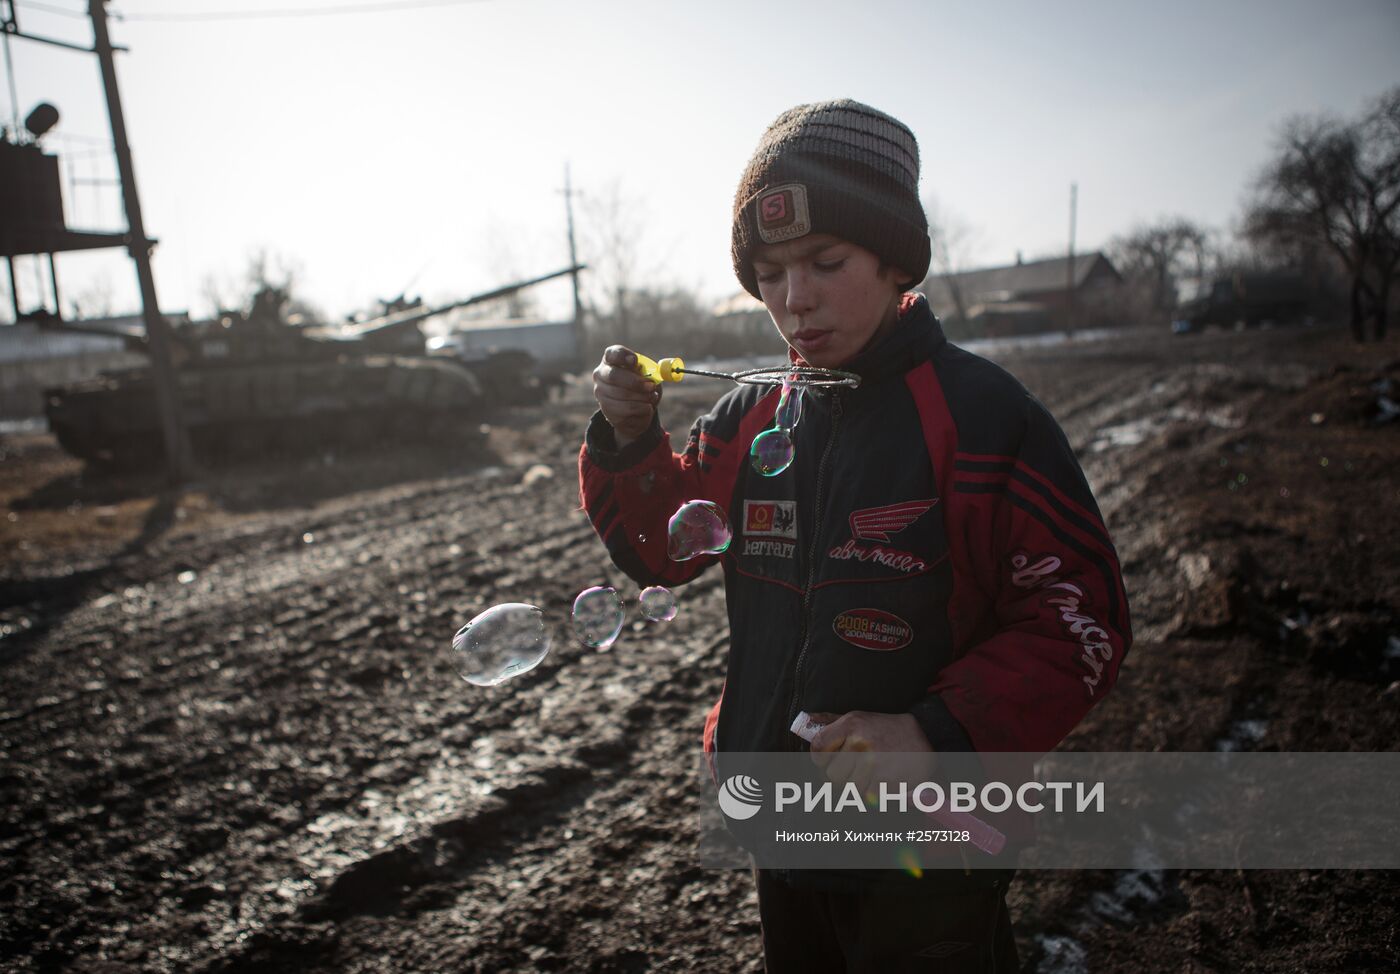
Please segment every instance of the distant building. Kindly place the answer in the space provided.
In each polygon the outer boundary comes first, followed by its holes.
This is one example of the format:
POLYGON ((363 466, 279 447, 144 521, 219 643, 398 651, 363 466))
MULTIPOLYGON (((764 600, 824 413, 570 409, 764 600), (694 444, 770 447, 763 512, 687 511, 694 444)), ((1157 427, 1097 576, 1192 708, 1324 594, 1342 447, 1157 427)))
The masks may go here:
POLYGON ((1073 325, 1104 324, 1105 314, 1123 282, 1120 275, 1101 251, 1075 255, 1072 275, 1067 257, 1044 259, 970 271, 951 275, 951 281, 940 275, 930 275, 921 286, 935 313, 963 337, 975 337, 1019 334, 1065 327, 1072 295, 1073 325), (956 287, 966 321, 959 322, 959 308, 953 292, 956 287))
POLYGON ((580 366, 580 351, 572 320, 556 321, 534 318, 477 319, 457 317, 448 330, 428 340, 427 346, 430 351, 449 350, 463 359, 481 359, 501 351, 525 351, 533 357, 537 368, 576 371, 580 366))
POLYGON ((45 388, 93 378, 104 370, 138 367, 147 363, 146 355, 130 350, 120 335, 144 335, 144 319, 139 315, 72 321, 73 325, 113 332, 113 337, 49 330, 27 321, 18 324, 0 325, 0 419, 25 419, 42 415, 45 388))
POLYGON ((709 341, 701 345, 708 354, 723 355, 730 354, 785 355, 786 347, 775 327, 772 319, 763 303, 745 291, 739 291, 711 308, 712 334, 709 341))
POLYGON ((746 291, 740 291, 716 304, 712 310, 716 328, 726 333, 741 337, 758 338, 766 336, 773 328, 772 320, 762 302, 755 298, 746 291))

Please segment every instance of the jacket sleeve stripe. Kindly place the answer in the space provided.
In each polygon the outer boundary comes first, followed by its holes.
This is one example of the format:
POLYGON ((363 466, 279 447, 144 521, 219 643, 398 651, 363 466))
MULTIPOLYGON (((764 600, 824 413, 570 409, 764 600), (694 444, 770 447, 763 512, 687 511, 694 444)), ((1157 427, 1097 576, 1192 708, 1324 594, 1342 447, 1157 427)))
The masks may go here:
POLYGON ((1014 466, 1019 459, 1013 456, 990 454, 976 454, 959 451, 955 455, 955 463, 983 463, 1001 466, 1014 466))
POLYGON ((701 449, 705 453, 712 455, 719 455, 727 444, 727 442, 719 439, 707 433, 699 433, 698 441, 701 449))
POLYGON ((990 455, 979 455, 958 453, 954 468, 969 474, 1008 471, 1017 479, 1040 495, 1059 515, 1094 539, 1107 552, 1113 552, 1111 540, 1098 514, 1077 503, 1066 495, 1049 479, 1019 458, 990 455))
POLYGON ((963 459, 960 453, 954 460, 954 470, 972 472, 1009 472, 1014 466, 1014 461, 1008 460, 1004 461, 998 460, 977 460, 963 459))
POLYGON ((605 509, 614 496, 614 489, 610 478, 603 476, 596 478, 596 482, 600 484, 596 494, 591 495, 586 491, 584 495, 585 504, 590 521, 594 524, 596 530, 599 520, 599 516, 605 509))
POLYGON ((1099 548, 1106 553, 1113 550, 1106 531, 1099 522, 1098 518, 1084 516, 1079 513, 1082 509, 1071 506, 1061 501, 1057 491, 1048 490, 1044 482, 1027 476, 1026 471, 1029 468, 1019 467, 1012 473, 1012 479, 1024 488, 1033 492, 1057 516, 1078 529, 1099 548))
POLYGON ((961 471, 954 475, 954 484, 969 483, 988 483, 1005 485, 1011 476, 1011 471, 988 471, 984 472, 974 471, 961 471))
POLYGON ((1038 482, 1043 488, 1042 492, 1055 498, 1079 517, 1092 524, 1097 525, 1105 544, 1111 549, 1111 543, 1108 539, 1108 534, 1102 525, 1101 519, 1097 512, 1089 509, 1078 503, 1064 493, 1058 486, 1039 471, 1022 462, 1017 464, 1017 474, 1027 476, 1038 482))
POLYGON ((957 493, 980 494, 997 494, 1006 492, 1007 480, 996 482, 981 483, 977 482, 959 482, 954 484, 953 490, 957 493))
POLYGON ((1100 553, 1089 548, 1079 539, 1069 534, 1041 508, 1014 491, 1008 491, 1007 498, 1013 505, 1027 513, 1046 528, 1059 542, 1072 549, 1094 565, 1101 575, 1109 602, 1109 612, 1119 633, 1129 633, 1128 619, 1123 609, 1125 604, 1117 582, 1117 574, 1109 561, 1100 553))
POLYGON ((606 542, 616 524, 620 509, 615 499, 609 502, 598 516, 594 525, 596 533, 606 542))

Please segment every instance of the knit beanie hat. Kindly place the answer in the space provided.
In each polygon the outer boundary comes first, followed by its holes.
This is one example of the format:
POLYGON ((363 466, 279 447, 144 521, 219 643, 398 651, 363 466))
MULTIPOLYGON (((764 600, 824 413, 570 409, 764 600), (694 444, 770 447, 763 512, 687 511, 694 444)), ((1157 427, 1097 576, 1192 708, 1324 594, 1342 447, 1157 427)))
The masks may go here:
POLYGON ((735 196, 732 231, 732 256, 735 273, 749 294, 760 297, 752 262, 753 252, 761 243, 777 243, 814 233, 827 233, 859 245, 906 273, 911 282, 923 281, 930 262, 930 244, 926 217, 918 197, 919 158, 916 138, 903 123, 869 106, 847 99, 798 106, 783 113, 769 126, 743 174, 735 196))

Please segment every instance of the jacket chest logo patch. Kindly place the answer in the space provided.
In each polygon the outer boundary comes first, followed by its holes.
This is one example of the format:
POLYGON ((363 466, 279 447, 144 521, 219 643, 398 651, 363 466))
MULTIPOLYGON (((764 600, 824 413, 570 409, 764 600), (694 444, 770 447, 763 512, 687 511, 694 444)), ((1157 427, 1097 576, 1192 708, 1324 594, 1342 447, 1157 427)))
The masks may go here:
POLYGON ((911 526, 924 514, 939 502, 934 498, 858 510, 851 513, 848 520, 852 535, 851 539, 829 550, 828 557, 838 560, 853 560, 876 563, 908 574, 926 571, 929 567, 927 562, 909 551, 880 544, 869 544, 861 542, 888 542, 891 535, 898 534, 911 526))
POLYGON ((796 501, 766 501, 744 500, 744 534, 748 536, 796 539, 796 501))
POLYGON ((873 541, 888 542, 891 534, 896 534, 909 527, 938 502, 936 498, 863 509, 852 512, 848 519, 853 538, 873 541))
POLYGON ((759 501, 746 499, 744 503, 743 531, 745 538, 742 553, 747 556, 779 557, 791 560, 795 557, 797 532, 796 523, 796 501, 759 501))
POLYGON ((860 648, 875 651, 891 651, 903 648, 911 642, 913 634, 912 627, 900 617, 876 608, 858 608, 845 611, 837 615, 833 621, 833 630, 838 637, 850 644, 860 648))

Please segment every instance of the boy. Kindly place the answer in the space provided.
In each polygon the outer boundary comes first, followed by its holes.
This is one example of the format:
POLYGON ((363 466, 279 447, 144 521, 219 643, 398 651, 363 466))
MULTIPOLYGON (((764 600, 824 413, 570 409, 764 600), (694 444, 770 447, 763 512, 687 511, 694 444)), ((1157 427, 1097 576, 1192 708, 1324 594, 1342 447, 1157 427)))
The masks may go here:
MULTIPOLYGON (((673 455, 655 414, 660 391, 638 373, 631 350, 610 346, 594 374, 598 404, 579 459, 583 504, 615 563, 641 584, 685 582, 714 561, 723 562, 731 637, 725 686, 703 729, 706 751, 786 751, 804 746, 788 730, 799 710, 830 720, 810 746, 819 764, 845 751, 1051 751, 1110 688, 1132 637, 1116 553, 1073 453, 1054 419, 1010 374, 948 343, 922 295, 904 291, 927 274, 930 245, 918 191, 918 148, 904 124, 863 104, 844 100, 796 107, 772 123, 743 174, 733 207, 732 256, 739 282, 765 304, 796 363, 855 372, 859 387, 804 393, 794 463, 780 476, 764 477, 750 469, 747 452, 755 436, 772 423, 778 391, 741 384, 694 424, 684 454, 673 455), (666 521, 683 501, 707 498, 728 511, 735 538, 725 555, 676 563, 666 557, 666 521), (859 634, 871 619, 893 638, 876 649, 859 634)), ((893 872, 756 871, 767 970, 1017 970, 1001 872, 937 871, 916 882, 893 872)))

